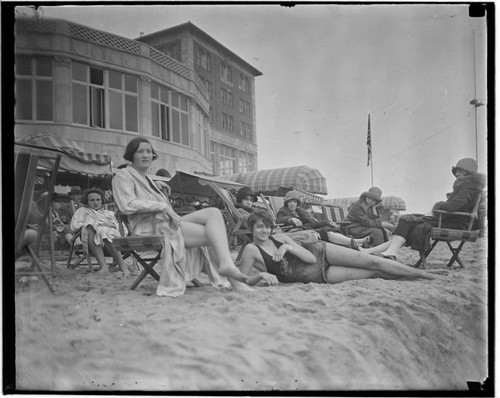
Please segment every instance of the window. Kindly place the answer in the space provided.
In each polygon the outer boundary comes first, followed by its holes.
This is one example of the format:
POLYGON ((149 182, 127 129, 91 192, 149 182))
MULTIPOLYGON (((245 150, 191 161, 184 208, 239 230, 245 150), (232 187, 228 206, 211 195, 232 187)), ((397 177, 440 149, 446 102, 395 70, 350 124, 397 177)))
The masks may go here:
POLYGON ((223 88, 221 88, 221 103, 231 108, 233 107, 233 95, 230 91, 223 88))
POLYGON ((197 105, 194 109, 194 126, 193 143, 192 147, 206 157, 208 148, 207 149, 208 137, 208 119, 201 109, 197 105))
POLYGON ((240 73, 239 82, 239 89, 247 93, 250 93, 250 82, 249 78, 244 75, 240 73))
POLYGON ((240 129, 240 135, 248 139, 251 139, 252 137, 252 130, 251 125, 247 124, 249 123, 241 122, 240 129))
POLYGON ((240 113, 250 116, 250 103, 240 98, 240 100, 239 109, 240 113))
POLYGON ((211 71, 211 59, 210 54, 201 48, 197 49, 196 57, 196 61, 197 65, 204 69, 208 71, 211 71))
POLYGON ((220 145, 219 169, 220 174, 230 174, 236 172, 236 149, 230 147, 225 145, 220 145))
POLYGON ((223 62, 221 62, 220 67, 220 76, 221 80, 228 82, 232 82, 232 71, 230 67, 228 66, 223 62))
POLYGON ((203 77, 198 75, 198 76, 203 84, 207 89, 209 97, 210 98, 212 98, 213 97, 212 92, 212 82, 209 80, 203 77))
POLYGON ((15 68, 16 79, 15 84, 15 95, 16 99, 15 112, 15 118, 19 120, 46 121, 53 121, 53 73, 52 58, 46 57, 17 56, 15 68))
POLYGON ((109 128, 134 132, 138 132, 138 77, 112 70, 107 70, 86 65, 76 62, 72 62, 72 118, 74 124, 82 124, 100 128, 109 128))
POLYGON ((243 152, 239 152, 238 165, 238 173, 253 171, 254 171, 254 155, 252 154, 247 153, 243 152))
POLYGON ((171 43, 167 45, 159 48, 159 50, 166 54, 167 55, 179 61, 181 60, 180 51, 180 46, 176 43, 171 43))
POLYGON ((164 86, 152 83, 151 91, 152 123, 153 135, 162 138, 163 140, 175 142, 186 146, 190 145, 189 135, 188 114, 188 98, 185 96, 164 86))
POLYGON ((222 128, 229 131, 234 131, 234 118, 231 116, 224 113, 222 113, 222 128))
POLYGON ((212 172, 214 175, 218 175, 219 174, 217 164, 217 143, 216 143, 212 141, 210 143, 210 156, 212 167, 212 172))

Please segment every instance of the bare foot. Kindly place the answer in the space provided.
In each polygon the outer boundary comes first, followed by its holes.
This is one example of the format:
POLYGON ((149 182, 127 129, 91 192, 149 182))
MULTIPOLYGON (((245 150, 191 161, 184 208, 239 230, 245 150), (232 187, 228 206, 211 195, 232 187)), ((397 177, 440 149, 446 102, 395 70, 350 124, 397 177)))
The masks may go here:
POLYGON ((434 274, 443 275, 448 275, 449 271, 445 269, 428 269, 430 270, 426 270, 424 271, 430 273, 434 274))
POLYGON ((226 276, 229 279, 233 279, 237 281, 246 283, 248 279, 248 276, 240 272, 239 270, 234 264, 230 263, 230 265, 220 265, 218 270, 220 275, 226 276))
POLYGON ((235 280, 234 279, 228 278, 229 281, 232 287, 235 291, 253 291, 255 290, 246 284, 235 280))

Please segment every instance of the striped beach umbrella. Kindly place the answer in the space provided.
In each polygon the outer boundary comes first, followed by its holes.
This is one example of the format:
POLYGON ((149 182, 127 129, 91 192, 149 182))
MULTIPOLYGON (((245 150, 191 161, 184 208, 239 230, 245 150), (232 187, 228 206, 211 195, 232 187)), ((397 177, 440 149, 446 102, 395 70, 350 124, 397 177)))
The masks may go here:
POLYGON ((327 194, 326 180, 319 170, 303 165, 301 166, 261 170, 257 171, 224 175, 223 177, 229 180, 235 181, 249 187, 256 192, 270 192, 279 190, 280 188, 291 189, 298 189, 305 192, 319 194, 327 194))

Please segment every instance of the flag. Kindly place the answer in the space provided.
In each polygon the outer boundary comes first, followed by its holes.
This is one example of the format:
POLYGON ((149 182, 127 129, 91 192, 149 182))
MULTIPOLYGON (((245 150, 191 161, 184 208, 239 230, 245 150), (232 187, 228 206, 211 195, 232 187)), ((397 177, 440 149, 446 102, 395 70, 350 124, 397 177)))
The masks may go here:
POLYGON ((370 122, 370 113, 368 116, 368 121, 367 140, 367 168, 370 164, 370 162, 372 155, 371 135, 370 122))

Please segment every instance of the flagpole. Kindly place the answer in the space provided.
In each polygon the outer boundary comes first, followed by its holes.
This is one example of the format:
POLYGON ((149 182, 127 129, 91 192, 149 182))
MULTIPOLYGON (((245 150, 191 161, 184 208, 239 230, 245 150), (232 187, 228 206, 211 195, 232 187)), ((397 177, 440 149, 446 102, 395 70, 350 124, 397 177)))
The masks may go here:
POLYGON ((368 153, 367 158, 367 165, 371 165, 371 186, 375 186, 373 184, 373 156, 371 138, 370 113, 368 116, 367 142, 367 149, 368 153))

